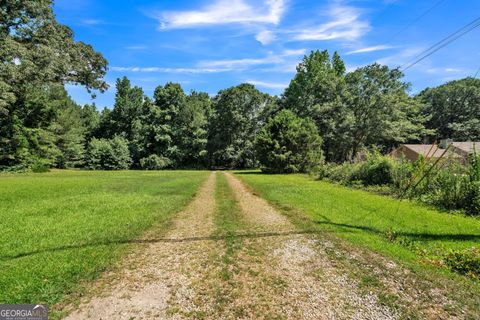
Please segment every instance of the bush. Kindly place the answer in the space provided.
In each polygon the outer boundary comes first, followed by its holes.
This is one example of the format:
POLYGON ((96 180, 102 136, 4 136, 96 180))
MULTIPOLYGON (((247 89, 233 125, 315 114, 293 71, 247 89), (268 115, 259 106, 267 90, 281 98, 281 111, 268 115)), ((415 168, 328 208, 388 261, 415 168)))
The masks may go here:
POLYGON ((473 278, 480 279, 480 249, 476 248, 472 248, 467 250, 459 251, 452 251, 446 255, 443 260, 445 265, 449 267, 453 271, 469 276, 473 278))
POLYGON ((425 180, 426 182, 423 187, 422 193, 426 195, 426 199, 436 205, 446 209, 460 209, 465 207, 466 201, 469 201, 466 197, 466 193, 468 189, 468 178, 465 171, 465 167, 457 163, 452 162, 436 172, 431 178, 425 180))
POLYGON ((117 136, 112 139, 92 139, 87 150, 87 168, 94 170, 124 170, 129 168, 132 163, 128 146, 127 139, 117 136))
MULTIPOLYGON (((400 175, 400 171, 398 172, 394 170, 396 165, 395 161, 389 157, 383 156, 375 150, 374 152, 368 153, 365 160, 351 163, 346 162, 339 165, 330 165, 323 169, 323 175, 327 178, 333 181, 337 181, 344 184, 357 184, 359 183, 366 186, 381 185, 392 184, 394 181, 394 174, 400 175)), ((405 175, 403 171, 401 175, 405 175)))
POLYGON ((307 172, 314 170, 322 163, 321 138, 318 134, 317 128, 311 120, 298 118, 293 112, 286 110, 282 110, 267 122, 258 135, 255 145, 256 154, 264 172, 275 173, 284 173, 307 172))
POLYGON ((328 180, 339 182, 343 184, 350 184, 353 180, 352 178, 356 171, 358 171, 359 163, 350 163, 346 162, 341 164, 328 164, 323 167, 324 177, 330 179, 328 180))
POLYGON ((31 167, 32 172, 37 173, 43 173, 51 171, 49 165, 41 161, 36 161, 31 167))
POLYGON ((403 158, 399 159, 392 162, 393 167, 391 171, 392 181, 392 186, 396 192, 402 192, 408 185, 411 181, 414 170, 414 165, 409 161, 403 158))
POLYGON ((320 178, 338 182, 348 185, 359 185, 367 189, 386 194, 391 193, 401 194, 409 186, 407 196, 449 210, 464 210, 467 215, 480 215, 480 156, 475 153, 471 156, 467 165, 460 164, 457 159, 448 158, 438 163, 430 172, 429 168, 433 165, 433 161, 426 163, 422 157, 413 164, 403 159, 398 160, 373 152, 366 155, 366 160, 352 163, 334 164, 327 164, 322 167, 320 178), (428 171, 428 175, 417 185, 416 184, 428 171), (384 187, 378 186, 386 186, 392 190, 390 192, 384 187))
POLYGON ((153 154, 149 156, 141 159, 140 162, 141 168, 147 170, 159 170, 163 169, 167 167, 171 164, 171 161, 167 158, 153 154))
POLYGON ((465 207, 466 207, 467 214, 476 215, 480 215, 480 155, 475 152, 469 160, 468 180, 468 184, 466 194, 466 199, 467 199, 465 207))
POLYGON ((389 184, 393 182, 392 171, 393 173, 393 161, 390 157, 386 156, 382 156, 378 151, 374 151, 374 152, 367 154, 367 157, 365 161, 363 161, 356 171, 351 175, 351 180, 356 180, 360 181, 365 185, 382 185, 389 184))

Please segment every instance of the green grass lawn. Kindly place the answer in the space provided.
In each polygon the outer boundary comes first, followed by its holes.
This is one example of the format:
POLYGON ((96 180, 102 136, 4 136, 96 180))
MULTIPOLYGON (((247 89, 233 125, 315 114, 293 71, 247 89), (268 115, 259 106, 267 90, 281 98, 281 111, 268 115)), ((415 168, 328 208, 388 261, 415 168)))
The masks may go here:
POLYGON ((67 171, 56 171, 43 174, 0 174, 0 303, 36 303, 43 302, 51 304, 58 302, 66 295, 78 289, 81 282, 95 278, 101 272, 109 268, 128 248, 128 241, 136 237, 153 225, 159 226, 159 232, 167 226, 175 212, 179 211, 193 196, 200 184, 207 177, 207 172, 195 171, 131 171, 109 172, 67 171))
POLYGON ((480 219, 445 213, 426 206, 408 201, 399 202, 395 199, 322 181, 317 181, 306 175, 268 175, 252 172, 236 172, 237 176, 241 178, 268 200, 279 207, 285 209, 292 208, 304 213, 320 230, 331 231, 353 243, 366 246, 373 250, 399 258, 403 261, 416 262, 423 260, 430 260, 434 261, 451 250, 462 250, 474 247, 480 248, 480 219))

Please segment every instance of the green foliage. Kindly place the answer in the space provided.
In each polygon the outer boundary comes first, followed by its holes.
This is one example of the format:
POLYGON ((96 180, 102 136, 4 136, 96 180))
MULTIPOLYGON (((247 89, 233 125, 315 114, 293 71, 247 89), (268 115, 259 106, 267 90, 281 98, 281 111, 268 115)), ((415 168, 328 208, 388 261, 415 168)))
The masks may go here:
POLYGON ((403 74, 398 70, 375 64, 360 68, 350 73, 345 73, 344 63, 336 52, 331 59, 327 51, 320 52, 316 50, 304 58, 297 68, 297 73, 283 95, 282 104, 285 108, 292 110, 300 116, 312 118, 315 122, 324 141, 323 150, 328 161, 342 161, 354 158, 361 149, 377 145, 383 147, 384 152, 399 143, 410 141, 419 141, 426 132, 423 125, 427 118, 421 114, 421 106, 419 102, 409 96, 407 92, 409 85, 401 81, 403 74))
POLYGON ((475 279, 480 279, 480 249, 476 247, 471 248, 463 250, 451 250, 448 254, 444 256, 443 261, 450 269, 454 271, 471 277, 475 279))
MULTIPOLYGON (((59 89, 66 83, 83 84, 88 90, 95 89, 103 90, 108 87, 102 79, 106 72, 107 61, 90 46, 84 43, 74 41, 72 30, 56 21, 52 9, 52 1, 18 0, 20 1, 2 1, 0 5, 0 153, 0 169, 11 168, 30 168, 39 160, 51 166, 59 162, 61 166, 68 165, 69 158, 80 158, 82 152, 78 147, 81 141, 58 141, 54 131, 60 128, 52 123, 57 119, 59 103, 65 106, 66 96, 59 89)), ((67 135, 68 129, 64 128, 60 135, 67 135)))
POLYGON ((283 107, 294 111, 298 116, 313 119, 317 126, 321 137, 323 138, 323 149, 327 160, 344 160, 347 156, 344 151, 347 147, 343 146, 351 142, 347 132, 351 119, 344 102, 345 86, 345 67, 344 63, 336 52, 331 59, 327 50, 321 52, 317 50, 312 52, 301 61, 297 68, 297 72, 294 78, 283 94, 281 103, 283 107))
POLYGON ((55 137, 55 144, 59 151, 54 163, 57 168, 71 168, 83 166, 84 155, 85 151, 85 133, 87 129, 82 118, 82 108, 72 101, 65 89, 61 86, 57 86, 50 99, 56 111, 56 115, 51 126, 52 133, 55 137))
POLYGON ((128 142, 124 137, 116 136, 111 139, 97 139, 95 138, 90 141, 87 152, 87 157, 86 162, 87 168, 94 170, 124 170, 129 168, 132 163, 128 146, 128 142))
POLYGON ((365 161, 361 162, 356 171, 354 171, 350 177, 351 180, 356 181, 361 181, 365 185, 382 185, 389 184, 393 182, 393 173, 394 161, 390 157, 386 156, 382 156, 377 150, 373 152, 368 154, 365 161))
POLYGON ((181 107, 175 119, 174 140, 178 150, 176 167, 186 167, 193 168, 206 167, 208 158, 207 155, 208 122, 212 113, 212 103, 208 94, 200 92, 192 91, 186 98, 185 103, 181 107))
POLYGON ((397 144, 412 141, 420 141, 426 132, 423 125, 426 118, 421 115, 419 103, 407 94, 409 84, 401 81, 403 74, 397 69, 392 69, 375 63, 358 69, 346 75, 345 79, 347 90, 346 102, 349 110, 352 114, 353 121, 350 131, 352 143, 348 154, 354 156, 363 148, 378 145, 382 146, 385 152, 397 144))
POLYGON ((416 97, 424 104, 423 113, 430 118, 426 124, 428 128, 435 130, 435 134, 430 134, 433 139, 451 138, 462 141, 476 141, 480 140, 480 119, 478 115, 480 114, 480 79, 468 78, 460 80, 452 81, 437 87, 425 89, 416 97))
POLYGON ((378 150, 373 150, 375 151, 365 153, 365 159, 357 161, 351 163, 345 162, 339 165, 331 164, 327 165, 323 172, 322 178, 326 178, 333 181, 337 181, 347 185, 355 184, 359 183, 366 186, 381 185, 392 184, 397 179, 406 175, 403 168, 401 169, 396 169, 399 167, 403 167, 403 165, 399 165, 396 161, 387 156, 382 156, 378 150))
POLYGON ((390 190, 382 190, 382 193, 387 193, 405 196, 449 210, 462 210, 469 215, 480 215, 480 160, 478 155, 474 154, 466 165, 459 163, 457 159, 446 158, 429 171, 434 162, 421 158, 413 164, 403 159, 393 159, 388 156, 383 156, 377 151, 367 153, 365 160, 352 163, 346 162, 340 165, 330 164, 324 165, 320 173, 320 178, 338 182, 347 185, 358 185, 366 187, 376 185, 388 185, 390 190))
POLYGON ((468 177, 468 184, 465 191, 467 200, 466 207, 466 212, 475 215, 480 215, 480 155, 475 149, 469 160, 468 177))
POLYGON ((171 161, 167 158, 156 155, 155 156, 154 154, 147 157, 140 159, 140 165, 142 169, 151 170, 159 170, 164 169, 170 165, 171 161))
POLYGON ((254 155, 254 146, 255 136, 263 123, 262 117, 264 108, 272 103, 272 98, 269 96, 260 92, 252 84, 241 84, 241 85, 220 91, 217 96, 213 99, 214 111, 210 123, 209 128, 208 151, 210 155, 210 164, 213 166, 221 166, 229 168, 251 168, 257 165, 254 155))
POLYGON ((257 158, 262 166, 262 171, 273 173, 284 173, 307 172, 312 170, 319 166, 322 160, 321 143, 322 142, 315 125, 312 120, 298 118, 294 113, 288 110, 283 110, 268 120, 257 136, 256 147, 257 158))

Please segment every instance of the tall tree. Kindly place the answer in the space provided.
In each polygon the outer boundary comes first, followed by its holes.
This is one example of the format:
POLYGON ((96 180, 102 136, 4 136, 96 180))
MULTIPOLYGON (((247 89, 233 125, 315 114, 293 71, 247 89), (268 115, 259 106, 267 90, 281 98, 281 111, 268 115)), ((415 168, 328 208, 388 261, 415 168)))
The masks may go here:
POLYGON ((348 110, 352 112, 351 137, 352 143, 348 152, 351 156, 355 156, 360 149, 365 146, 380 145, 388 148, 402 142, 417 141, 421 139, 426 132, 423 124, 426 119, 420 114, 420 105, 406 93, 410 84, 401 81, 403 74, 397 69, 392 69, 375 63, 371 65, 357 69, 346 76, 348 110))
POLYGON ((187 96, 186 102, 179 111, 174 130, 174 140, 179 150, 179 154, 178 165, 182 167, 198 167, 207 165, 207 146, 208 120, 210 119, 212 111, 212 105, 211 100, 208 94, 194 91, 187 96))
POLYGON ((176 132, 179 121, 179 113, 185 106, 187 97, 179 84, 173 83, 168 83, 163 86, 159 86, 155 89, 153 102, 148 102, 148 107, 147 116, 145 120, 145 156, 152 155, 157 155, 169 160, 172 164, 172 166, 176 166, 181 157, 181 153, 176 142, 178 136, 176 132))
POLYGON ((256 163, 254 152, 254 144, 255 136, 262 124, 261 119, 262 111, 266 106, 271 104, 272 99, 269 95, 261 93, 252 84, 242 84, 237 86, 220 91, 214 99, 214 113, 210 124, 208 148, 211 165, 216 166, 223 166, 231 168, 245 168, 254 167, 256 163))
POLYGON ((112 138, 115 136, 122 136, 127 139, 132 157, 135 165, 139 164, 140 156, 144 153, 142 119, 145 115, 146 109, 144 102, 144 94, 142 89, 136 86, 132 87, 130 80, 126 77, 117 79, 116 84, 115 104, 112 110, 104 115, 100 124, 100 128, 98 131, 97 136, 108 138, 112 138))
POLYGON ((320 134, 324 140, 323 146, 327 160, 341 160, 344 156, 339 151, 339 146, 345 143, 347 138, 345 131, 348 129, 350 120, 348 111, 344 102, 345 80, 345 67, 344 63, 336 51, 331 58, 327 50, 321 52, 317 50, 305 56, 301 62, 297 67, 297 72, 294 78, 290 83, 282 97, 282 106, 293 111, 301 117, 313 119, 317 126, 320 134))
POLYGON ((82 108, 73 101, 68 95, 63 86, 57 84, 53 89, 50 95, 49 99, 53 104, 53 109, 57 112, 51 127, 52 132, 54 136, 55 144, 59 151, 59 153, 55 160, 55 166, 61 168, 81 167, 84 163, 85 143, 85 136, 87 129, 85 122, 82 119, 82 108))
POLYGON ((261 165, 263 171, 273 173, 283 173, 306 172, 314 169, 320 165, 322 160, 322 155, 321 144, 322 140, 315 125, 311 119, 302 119, 298 117, 290 110, 283 110, 268 120, 257 136, 255 145, 258 159, 261 165))
POLYGON ((472 140, 480 141, 480 79, 468 78, 460 80, 452 81, 434 88, 427 88, 416 97, 424 104, 423 113, 431 117, 426 124, 429 129, 435 130, 435 133, 431 135, 432 140, 436 140, 444 138, 451 138, 463 141, 472 140))
POLYGON ((50 86, 56 84, 73 83, 85 86, 89 90, 95 89, 104 90, 108 87, 102 79, 106 72, 107 62, 100 53, 95 52, 91 46, 84 43, 73 41, 73 31, 66 26, 58 24, 53 13, 51 0, 18 0, 16 1, 0 1, 0 149, 0 167, 19 165, 26 163, 28 158, 42 158, 45 152, 37 152, 51 147, 42 136, 46 126, 50 125, 51 120, 49 106, 32 103, 32 91, 45 90, 50 86), (30 118, 26 117, 25 108, 30 110, 36 109, 35 113, 41 115, 30 118), (34 141, 45 141, 43 145, 32 146, 34 141))

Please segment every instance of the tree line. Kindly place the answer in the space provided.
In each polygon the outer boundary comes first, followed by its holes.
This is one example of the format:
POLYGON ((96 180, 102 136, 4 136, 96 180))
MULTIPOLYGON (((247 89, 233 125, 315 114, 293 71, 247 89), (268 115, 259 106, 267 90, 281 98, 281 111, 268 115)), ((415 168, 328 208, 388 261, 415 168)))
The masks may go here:
POLYGON ((115 169, 210 168, 252 168, 261 166, 267 172, 298 172, 307 171, 323 162, 341 162, 353 159, 359 151, 374 147, 386 153, 400 143, 414 143, 448 137, 459 140, 480 140, 480 80, 472 78, 449 82, 436 88, 428 88, 416 95, 409 95, 410 85, 404 81, 400 71, 376 63, 347 72, 343 61, 337 52, 331 55, 326 51, 313 51, 298 64, 296 74, 282 95, 278 97, 262 93, 251 84, 243 84, 222 90, 212 98, 206 93, 194 91, 186 93, 179 84, 171 82, 157 87, 152 97, 146 96, 141 87, 132 85, 126 76, 116 81, 115 106, 98 111, 95 105, 78 106, 68 95, 64 87, 68 82, 103 91, 107 88, 103 78, 107 70, 107 61, 89 45, 74 41, 71 29, 57 23, 51 9, 51 1, 23 0, 1 4, 0 40, 0 170, 19 170, 54 167, 63 168, 115 169))

